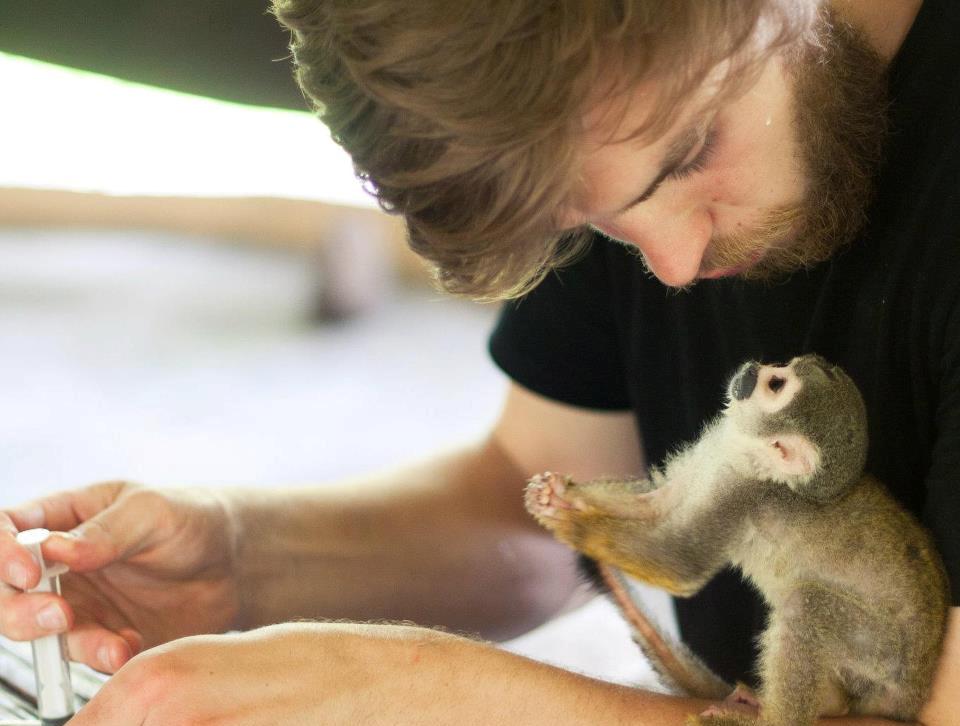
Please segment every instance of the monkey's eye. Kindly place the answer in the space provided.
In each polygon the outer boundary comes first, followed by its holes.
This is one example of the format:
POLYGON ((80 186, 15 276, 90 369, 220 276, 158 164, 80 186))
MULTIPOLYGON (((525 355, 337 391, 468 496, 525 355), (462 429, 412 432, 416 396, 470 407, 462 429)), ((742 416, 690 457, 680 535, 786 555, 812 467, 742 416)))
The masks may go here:
POLYGON ((776 376, 772 376, 769 381, 768 386, 772 392, 777 393, 783 388, 786 383, 786 379, 776 376))

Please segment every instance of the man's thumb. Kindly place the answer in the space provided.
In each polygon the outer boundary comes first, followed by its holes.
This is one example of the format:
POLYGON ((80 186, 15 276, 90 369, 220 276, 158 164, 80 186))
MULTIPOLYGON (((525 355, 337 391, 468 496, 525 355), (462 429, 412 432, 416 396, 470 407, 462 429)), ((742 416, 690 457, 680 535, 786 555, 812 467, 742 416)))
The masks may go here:
POLYGON ((67 532, 54 532, 44 546, 44 553, 54 560, 62 562, 72 570, 82 572, 99 569, 125 557, 137 550, 149 531, 148 518, 121 500, 113 504, 67 532))

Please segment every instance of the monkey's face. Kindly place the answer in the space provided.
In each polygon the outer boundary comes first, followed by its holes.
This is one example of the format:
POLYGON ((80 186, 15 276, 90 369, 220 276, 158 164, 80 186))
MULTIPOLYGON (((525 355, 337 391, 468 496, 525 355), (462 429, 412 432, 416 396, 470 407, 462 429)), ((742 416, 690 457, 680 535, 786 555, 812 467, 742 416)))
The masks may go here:
POLYGON ((800 495, 819 501, 827 501, 846 491, 862 474, 867 448, 865 405, 856 386, 843 370, 813 354, 792 359, 787 365, 764 365, 754 362, 745 363, 732 378, 728 387, 729 401, 725 414, 740 432, 755 440, 760 464, 765 478, 785 483, 800 495))

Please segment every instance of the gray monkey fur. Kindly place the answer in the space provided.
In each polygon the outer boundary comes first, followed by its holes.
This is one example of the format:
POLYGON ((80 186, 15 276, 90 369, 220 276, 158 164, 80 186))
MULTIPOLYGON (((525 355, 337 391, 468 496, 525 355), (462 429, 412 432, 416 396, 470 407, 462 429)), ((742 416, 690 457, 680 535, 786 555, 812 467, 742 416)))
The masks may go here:
POLYGON ((633 627, 636 638, 666 680, 687 695, 719 700, 730 687, 683 647, 668 643, 635 606, 619 570, 680 596, 693 595, 726 564, 735 565, 756 586, 771 609, 768 625, 760 639, 760 715, 715 710, 690 718, 688 723, 715 726, 809 726, 821 715, 861 714, 913 721, 928 696, 941 647, 950 599, 945 571, 929 535, 878 481, 863 472, 867 447, 866 414, 861 395, 845 371, 809 354, 780 367, 745 362, 729 382, 727 407, 698 437, 639 480, 600 479, 579 484, 552 472, 533 477, 526 491, 526 507, 554 536, 597 561, 601 575, 633 627))

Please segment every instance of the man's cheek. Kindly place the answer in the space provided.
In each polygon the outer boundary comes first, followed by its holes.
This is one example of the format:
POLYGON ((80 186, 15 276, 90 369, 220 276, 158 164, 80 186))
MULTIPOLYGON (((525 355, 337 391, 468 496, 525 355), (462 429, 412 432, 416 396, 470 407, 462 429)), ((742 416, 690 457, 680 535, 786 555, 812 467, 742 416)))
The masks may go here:
MULTIPOLYGON (((780 168, 776 165, 771 165, 770 160, 759 160, 752 164, 747 161, 730 166, 712 175, 708 192, 710 203, 715 209, 734 208, 743 210, 749 215, 752 210, 758 211, 796 205, 803 200, 805 185, 799 170, 780 168)), ((718 223, 725 227, 722 220, 718 219, 718 223)))

